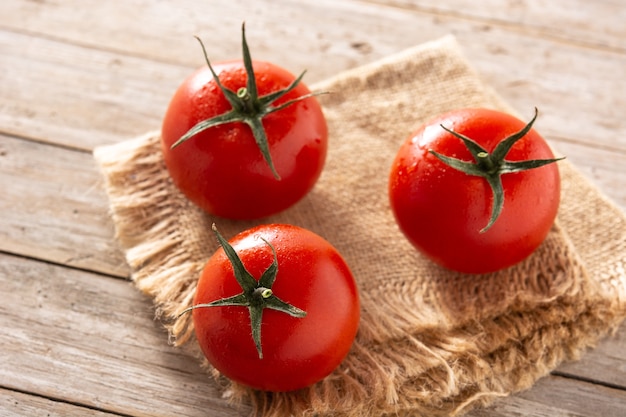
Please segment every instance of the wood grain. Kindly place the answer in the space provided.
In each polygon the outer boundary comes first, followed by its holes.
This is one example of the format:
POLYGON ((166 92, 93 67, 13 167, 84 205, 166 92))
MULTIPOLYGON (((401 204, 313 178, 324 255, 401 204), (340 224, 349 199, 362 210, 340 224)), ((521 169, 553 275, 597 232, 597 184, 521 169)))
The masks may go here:
POLYGON ((0 407, 3 417, 45 416, 48 417, 83 417, 86 415, 93 417, 119 417, 123 414, 114 414, 63 402, 58 401, 35 395, 30 395, 25 393, 13 391, 5 389, 0 389, 0 407))
MULTIPOLYGON (((623 81, 626 58, 626 8, 621 0, 523 0, 473 2, 469 0, 261 0, 254 1, 134 0, 113 3, 93 0, 36 1, 8 0, 0 2, 0 182, 3 189, 0 207, 0 415, 101 416, 245 416, 250 409, 235 409, 220 397, 218 386, 199 369, 195 359, 169 345, 159 321, 154 321, 152 303, 125 279, 129 272, 115 239, 101 180, 90 152, 98 145, 117 142, 157 129, 174 88, 196 67, 204 64, 194 34, 204 38, 212 61, 240 57, 239 27, 244 20, 254 58, 273 61, 295 72, 308 68, 305 80, 310 86, 343 70, 366 64, 412 46, 453 33, 467 58, 480 76, 523 116, 536 106, 541 110, 536 128, 619 206, 626 211, 626 85, 623 81)), ((470 413, 473 417, 516 416, 621 417, 626 415, 626 322, 613 337, 606 338, 576 362, 564 364, 530 390, 499 401, 492 407, 470 413)))
POLYGON ((40 396, 92 408, 130 415, 181 416, 210 416, 221 417, 238 415, 237 410, 229 408, 220 398, 215 383, 199 367, 195 359, 168 345, 167 335, 160 325, 154 321, 151 301, 133 288, 129 282, 63 267, 0 254, 0 327, 4 330, 0 334, 0 363, 12 365, 0 367, 0 378, 3 388, 36 393, 40 396))
POLYGON ((425 0, 368 0, 372 3, 439 15, 450 15, 483 22, 489 25, 500 25, 512 30, 517 30, 543 38, 548 38, 592 48, 614 50, 625 53, 626 47, 623 40, 626 35, 626 26, 622 25, 626 17, 626 10, 620 0, 603 0, 591 2, 583 0, 569 0, 565 8, 563 3, 538 0, 508 1, 492 0, 481 1, 480 7, 469 7, 465 0, 448 0, 444 2, 433 2, 425 0), (590 18, 596 15, 600 18, 590 18))
POLYGON ((626 410, 626 396, 623 391, 555 376, 549 376, 538 381, 533 389, 505 399, 483 410, 476 410, 468 414, 468 417, 524 417, 528 416, 539 417, 623 417, 626 410))
MULTIPOLYGON (((126 123, 139 129, 158 128, 160 118, 173 90, 186 71, 204 63, 193 34, 207 39, 210 54, 213 60, 239 58, 239 25, 246 19, 251 47, 255 57, 274 61, 296 72, 307 67, 309 83, 329 77, 342 70, 366 63, 420 43, 451 33, 457 36, 469 59, 484 78, 518 110, 530 112, 537 105, 544 115, 546 134, 558 140, 580 141, 590 146, 599 144, 626 152, 626 124, 621 111, 626 105, 626 98, 613 86, 621 84, 621 73, 615 68, 626 68, 625 53, 586 48, 499 25, 468 19, 466 15, 425 12, 413 9, 406 10, 361 2, 322 0, 314 4, 283 0, 265 4, 260 0, 255 8, 247 8, 242 1, 204 4, 188 1, 177 4, 164 2, 149 8, 145 0, 133 0, 125 3, 126 10, 117 12, 114 19, 101 23, 92 16, 113 16, 108 2, 92 2, 73 7, 72 2, 55 5, 45 2, 34 7, 31 1, 16 9, 30 17, 2 26, 12 31, 5 33, 5 48, 23 43, 9 40, 25 31, 25 36, 45 32, 47 43, 51 39, 64 41, 31 46, 25 51, 19 49, 19 56, 27 62, 40 59, 37 55, 49 50, 48 59, 61 58, 58 80, 51 79, 49 88, 62 85, 82 74, 92 74, 95 90, 80 98, 110 105, 112 111, 90 111, 91 117, 105 116, 103 132, 135 134, 136 130, 122 130, 126 123), (325 22, 315 26, 300 25, 274 25, 276 21, 325 22), (152 117, 152 122, 132 123, 137 114, 152 117), (176 63, 187 68, 160 68, 163 62, 176 63), (136 61, 136 56, 156 61, 150 65, 136 61), (220 26, 213 25, 210 17, 220 15, 220 26), (59 42, 71 50, 57 50, 59 42), (142 99, 145 107, 140 111, 137 100, 142 99), (158 86, 150 85, 149 80, 159 80, 158 86), (177 24, 184 17, 185 26, 177 24)), ((34 67, 17 63, 9 66, 19 73, 34 67)), ((613 18, 609 8, 597 7, 604 17, 613 18)), ((52 91, 44 97, 61 97, 52 91)), ((9 7, 15 2, 5 2, 3 7, 9 7)), ((21 102, 18 95, 12 99, 21 102)))
POLYGON ((6 184, 0 204, 0 250, 78 268, 119 276, 128 276, 128 267, 114 238, 114 226, 109 216, 108 203, 102 185, 102 178, 96 167, 91 154, 0 135, 0 184, 6 184))
POLYGON ((152 129, 158 129, 171 95, 181 79, 187 75, 188 69, 146 60, 59 42, 45 38, 35 37, 13 32, 0 31, 0 47, 5 65, 0 77, 4 92, 0 97, 0 124, 3 133, 85 150, 90 150, 98 144, 116 142, 152 129))

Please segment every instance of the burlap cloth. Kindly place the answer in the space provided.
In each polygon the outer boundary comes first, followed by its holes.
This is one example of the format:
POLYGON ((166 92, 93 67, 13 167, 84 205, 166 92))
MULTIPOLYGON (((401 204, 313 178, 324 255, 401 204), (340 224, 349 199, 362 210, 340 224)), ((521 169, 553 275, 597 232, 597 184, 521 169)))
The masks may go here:
MULTIPOLYGON (((135 285, 154 299, 157 313, 169 330, 173 341, 200 357, 189 314, 178 320, 172 319, 191 303, 200 269, 218 245, 209 228, 214 220, 227 238, 257 223, 282 222, 303 226, 325 237, 343 253, 358 282, 362 304, 361 327, 351 352, 339 368, 323 381, 303 391, 275 394, 252 391, 219 378, 226 397, 251 403, 254 413, 271 416, 305 415, 362 416, 394 415, 429 416, 458 415, 475 406, 488 404, 495 398, 525 389, 565 360, 574 359, 617 326, 626 315, 626 220, 624 213, 602 195, 567 162, 559 162, 563 182, 561 210, 556 224, 544 244, 526 261, 506 271, 482 276, 466 276, 446 271, 423 258, 407 242, 395 224, 387 199, 388 170, 399 146, 418 125, 438 113, 465 106, 482 106, 514 112, 483 83, 461 54, 455 39, 450 35, 364 67, 342 73, 312 88, 333 92, 320 98, 329 124, 330 138, 328 161, 319 183, 304 200, 282 214, 254 222, 236 222, 210 218, 186 201, 170 181, 161 157, 158 132, 110 146, 98 148, 94 153, 103 173, 119 240, 124 249, 135 285)), ((523 109, 525 121, 531 117, 533 109, 523 109)), ((541 132, 541 117, 535 127, 541 132)))

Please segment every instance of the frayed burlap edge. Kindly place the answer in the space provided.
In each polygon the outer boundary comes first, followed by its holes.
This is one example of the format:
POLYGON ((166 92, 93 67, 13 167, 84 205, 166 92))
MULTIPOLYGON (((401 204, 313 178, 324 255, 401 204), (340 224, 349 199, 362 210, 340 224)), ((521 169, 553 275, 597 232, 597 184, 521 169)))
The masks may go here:
POLYGON ((158 146, 158 136, 152 132, 132 140, 119 144, 114 147, 102 147, 95 150, 94 155, 103 171, 108 173, 105 184, 112 209, 111 215, 116 227, 116 237, 125 251, 125 257, 131 269, 131 277, 136 287, 154 299, 157 317, 166 319, 170 335, 176 335, 177 344, 181 345, 188 341, 192 331, 184 320, 178 324, 170 318, 178 316, 185 307, 191 305, 197 279, 206 259, 206 254, 194 252, 192 228, 186 228, 182 225, 195 225, 201 229, 207 219, 184 199, 171 197, 172 186, 158 146))
MULTIPOLYGON (((581 282, 561 288, 541 306, 531 301, 525 306, 522 299, 517 309, 463 322, 452 320, 457 326, 435 326, 404 330, 394 335, 385 334, 390 327, 383 320, 371 326, 361 326, 360 334, 351 353, 339 370, 314 387, 295 393, 258 393, 235 384, 228 386, 225 394, 234 401, 251 400, 258 414, 271 416, 296 415, 343 415, 348 416, 397 414, 424 415, 453 415, 466 411, 474 406, 487 404, 495 398, 524 389, 564 360, 577 358, 581 351, 619 323, 625 313, 623 292, 616 297, 615 288, 620 288, 619 273, 602 271, 609 278, 595 281, 579 275, 581 282), (542 352, 538 357, 531 352, 542 352)), ((169 320, 191 303, 198 274, 207 256, 216 246, 194 252, 194 240, 205 242, 194 230, 208 230, 209 219, 183 199, 173 198, 171 185, 158 150, 158 134, 151 134, 111 147, 98 148, 94 153, 104 173, 118 238, 125 249, 136 286, 154 298, 157 309, 177 344, 190 346, 194 354, 200 356, 193 337, 189 319, 169 320)), ((401 315, 393 317, 385 312, 365 311, 363 323, 372 323, 367 317, 384 317, 390 322, 407 319, 401 315)), ((565 163, 569 188, 576 190, 582 179, 565 163)))

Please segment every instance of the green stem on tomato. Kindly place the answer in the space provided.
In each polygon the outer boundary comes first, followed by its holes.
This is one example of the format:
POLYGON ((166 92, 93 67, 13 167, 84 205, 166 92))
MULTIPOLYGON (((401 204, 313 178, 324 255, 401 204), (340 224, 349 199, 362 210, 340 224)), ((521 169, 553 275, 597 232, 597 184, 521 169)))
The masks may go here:
POLYGON ((518 172, 536 168, 564 159, 565 158, 543 159, 516 161, 507 161, 505 158, 513 145, 529 132, 538 115, 538 111, 535 107, 534 117, 522 129, 499 142, 491 154, 475 141, 442 125, 443 129, 462 140, 474 159, 474 163, 443 155, 430 148, 429 152, 451 167, 469 175, 479 176, 485 178, 491 188, 493 196, 491 215, 488 223, 479 233, 483 233, 491 228, 501 213, 504 205, 504 192, 501 179, 502 174, 518 172))
POLYGON ((247 270, 232 246, 228 242, 218 231, 214 223, 212 228, 220 245, 223 249, 233 268, 234 275, 242 290, 239 294, 208 303, 198 304, 184 310, 181 315, 198 308, 233 306, 246 307, 249 311, 252 336, 259 358, 263 358, 261 338, 261 327, 263 312, 266 308, 276 310, 297 318, 306 317, 306 312, 278 298, 272 290, 278 271, 278 264, 276 252, 272 244, 263 239, 270 248, 273 255, 273 261, 257 281, 247 270))
POLYGON ((273 175, 277 180, 281 178, 275 167, 269 150, 269 146, 262 120, 267 115, 281 110, 297 102, 325 92, 307 94, 303 95, 277 106, 273 106, 274 102, 297 87, 304 75, 304 70, 290 85, 283 89, 263 96, 259 96, 251 57, 245 35, 245 24, 242 24, 242 46, 244 67, 247 75, 247 85, 236 92, 224 86, 215 72, 208 58, 206 49, 201 39, 196 37, 202 49, 205 61, 212 74, 217 85, 231 105, 231 110, 212 118, 200 121, 176 141, 171 147, 172 149, 180 145, 202 131, 223 124, 237 122, 243 122, 249 126, 261 153, 264 159, 270 168, 273 175))

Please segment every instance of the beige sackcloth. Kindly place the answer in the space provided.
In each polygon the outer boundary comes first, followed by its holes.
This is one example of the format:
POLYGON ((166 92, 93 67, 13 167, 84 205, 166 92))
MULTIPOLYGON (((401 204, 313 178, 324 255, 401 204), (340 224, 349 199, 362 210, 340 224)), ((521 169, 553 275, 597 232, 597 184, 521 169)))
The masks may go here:
MULTIPOLYGON (((413 249, 396 226, 388 203, 387 186, 389 167, 399 147, 412 131, 432 116, 460 107, 481 106, 513 112, 466 62, 455 39, 449 35, 363 67, 347 71, 314 86, 313 90, 332 92, 319 97, 329 124, 329 153, 324 172, 312 192, 295 206, 280 214, 256 222, 229 221, 208 216, 187 201, 172 184, 162 161, 158 132, 95 150, 94 155, 104 174, 113 220, 136 286, 154 299, 157 312, 175 343, 201 357, 189 315, 174 319, 183 309, 191 305, 198 276, 205 262, 218 246, 209 226, 214 221, 227 238, 253 225, 274 222, 294 224, 312 230, 330 241, 343 255, 353 271, 360 290, 362 313, 359 332, 349 355, 333 374, 310 388, 290 393, 264 393, 231 383, 205 363, 206 369, 216 376, 230 400, 248 402, 258 416, 376 416, 391 415, 436 416, 460 415, 474 407, 487 405, 495 399, 527 388, 562 362, 578 358, 584 350, 615 329, 626 316, 626 219, 624 213, 609 201, 566 160, 558 163, 562 177, 562 201, 557 222, 544 244, 527 260, 505 271, 481 276, 452 273, 429 262, 413 249)), ((529 120, 534 109, 523 109, 522 119, 529 120)), ((541 117, 534 126, 541 132, 541 117)))

